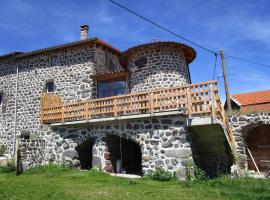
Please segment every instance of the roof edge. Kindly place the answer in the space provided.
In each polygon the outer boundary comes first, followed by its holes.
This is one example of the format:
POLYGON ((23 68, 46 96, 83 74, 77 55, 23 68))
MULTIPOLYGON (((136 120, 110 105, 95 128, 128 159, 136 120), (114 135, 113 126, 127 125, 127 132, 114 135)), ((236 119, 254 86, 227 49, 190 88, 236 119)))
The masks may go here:
POLYGON ((110 45, 106 42, 96 37, 88 39, 82 40, 81 40, 68 43, 57 45, 45 48, 35 50, 27 52, 15 52, 7 54, 0 56, 0 60, 1 59, 12 57, 17 58, 22 58, 30 56, 47 52, 57 50, 74 46, 89 43, 95 43, 105 47, 109 49, 120 56, 122 53, 120 50, 110 45))

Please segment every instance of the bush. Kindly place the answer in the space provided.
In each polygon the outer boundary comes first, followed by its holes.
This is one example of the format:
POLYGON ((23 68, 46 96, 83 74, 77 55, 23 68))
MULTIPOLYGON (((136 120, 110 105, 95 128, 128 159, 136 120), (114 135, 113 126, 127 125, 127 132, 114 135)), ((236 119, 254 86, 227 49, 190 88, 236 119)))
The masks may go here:
POLYGON ((203 181, 208 179, 207 173, 202 169, 195 165, 194 169, 194 173, 197 180, 199 180, 203 181))
POLYGON ((0 166, 0 172, 2 172, 7 173, 16 171, 16 168, 14 160, 9 160, 11 161, 8 161, 6 165, 2 166, 0 166))
POLYGON ((176 178, 175 174, 165 170, 162 168, 156 168, 156 171, 148 173, 145 177, 153 180, 164 181, 169 181, 176 180, 176 178))
POLYGON ((4 145, 0 145, 0 156, 3 156, 6 150, 6 147, 4 145))
POLYGON ((187 180, 189 181, 198 180, 203 181, 208 179, 207 173, 202 169, 200 168, 192 162, 188 161, 187 161, 186 165, 187 173, 187 180))

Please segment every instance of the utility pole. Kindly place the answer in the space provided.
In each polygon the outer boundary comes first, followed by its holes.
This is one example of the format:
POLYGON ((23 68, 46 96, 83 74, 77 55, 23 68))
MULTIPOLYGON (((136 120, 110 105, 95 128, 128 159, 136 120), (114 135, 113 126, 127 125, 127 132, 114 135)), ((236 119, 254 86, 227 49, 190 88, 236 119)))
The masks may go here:
POLYGON ((228 111, 231 111, 232 110, 231 105, 231 103, 229 89, 227 75, 227 67, 225 62, 224 53, 224 52, 221 48, 220 52, 222 63, 223 75, 225 87, 226 97, 227 107, 228 111))

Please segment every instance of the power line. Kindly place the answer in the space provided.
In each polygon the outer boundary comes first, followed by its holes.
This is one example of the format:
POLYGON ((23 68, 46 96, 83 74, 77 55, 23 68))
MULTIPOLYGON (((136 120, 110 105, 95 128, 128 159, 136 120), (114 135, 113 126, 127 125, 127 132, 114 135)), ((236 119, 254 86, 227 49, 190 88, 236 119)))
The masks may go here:
POLYGON ((217 55, 219 54, 215 53, 215 58, 214 69, 212 81, 213 80, 215 79, 216 68, 217 64, 217 55))
POLYGON ((263 64, 252 61, 247 59, 233 56, 229 55, 225 57, 236 59, 244 62, 245 62, 253 64, 260 66, 267 67, 265 68, 270 68, 270 65, 263 64))
MULTIPOLYGON (((220 55, 220 54, 210 49, 199 44, 188 39, 161 25, 149 19, 134 11, 124 6, 113 0, 107 0, 114 4, 130 13, 155 26, 175 36, 192 44, 202 49, 215 55, 215 56, 220 55)), ((270 65, 259 63, 243 58, 238 57, 229 55, 228 54, 227 58, 231 58, 235 59, 252 64, 265 67, 270 69, 270 65)), ((216 66, 214 68, 214 73, 215 75, 216 66)))
MULTIPOLYGON (((264 76, 256 75, 244 74, 240 73, 242 74, 236 73, 229 73, 231 74, 227 74, 227 76, 245 76, 247 78, 257 78, 269 80, 269 78, 264 76)), ((223 75, 218 75, 217 78, 218 81, 220 77, 223 77, 223 75)))
POLYGON ((126 7, 118 3, 113 0, 109 0, 109 1, 125 10, 142 19, 163 30, 171 34, 188 42, 202 49, 211 53, 216 54, 216 52, 205 47, 184 37, 176 33, 161 25, 160 25, 157 23, 145 17, 134 11, 133 11, 126 7))

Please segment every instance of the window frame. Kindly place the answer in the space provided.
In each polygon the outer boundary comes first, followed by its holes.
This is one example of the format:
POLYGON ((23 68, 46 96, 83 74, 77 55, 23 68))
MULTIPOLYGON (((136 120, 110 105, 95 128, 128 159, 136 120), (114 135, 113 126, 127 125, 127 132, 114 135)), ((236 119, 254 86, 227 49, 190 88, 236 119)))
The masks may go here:
POLYGON ((110 97, 114 96, 123 95, 127 93, 127 86, 126 79, 118 79, 116 80, 109 80, 103 81, 101 80, 97 81, 97 98, 103 98, 110 97), (115 94, 108 96, 100 96, 100 93, 103 93, 107 91, 111 91, 109 90, 111 89, 103 90, 104 91, 100 90, 100 85, 101 83, 105 84, 116 83, 119 82, 123 82, 124 84, 125 85, 121 88, 117 89, 118 91, 123 90, 124 90, 126 91, 122 94, 115 94))
POLYGON ((50 81, 46 81, 45 86, 45 92, 48 93, 54 93, 56 88, 55 85, 55 84, 54 80, 48 80, 50 81), (52 91, 49 91, 49 90, 52 86, 52 91), (50 85, 51 84, 53 85, 50 85))
POLYGON ((0 107, 4 106, 3 105, 3 100, 4 96, 3 92, 0 92, 0 107))

